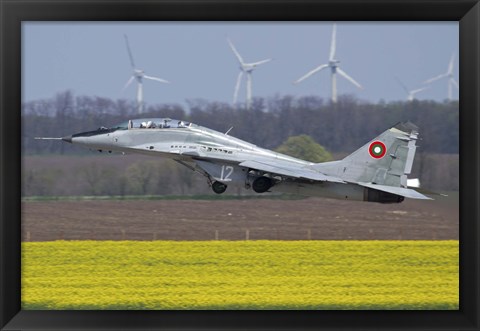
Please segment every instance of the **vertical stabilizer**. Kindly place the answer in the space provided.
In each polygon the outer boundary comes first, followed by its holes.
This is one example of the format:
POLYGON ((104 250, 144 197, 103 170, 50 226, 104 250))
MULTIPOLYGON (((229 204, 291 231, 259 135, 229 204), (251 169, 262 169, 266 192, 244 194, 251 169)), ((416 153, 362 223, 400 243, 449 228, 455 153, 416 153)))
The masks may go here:
POLYGON ((341 162, 343 167, 339 176, 344 180, 350 182, 359 182, 398 187, 407 187, 407 175, 411 173, 416 147, 416 141, 418 138, 418 127, 409 122, 404 122, 397 124, 369 142, 356 151, 345 158, 341 162))

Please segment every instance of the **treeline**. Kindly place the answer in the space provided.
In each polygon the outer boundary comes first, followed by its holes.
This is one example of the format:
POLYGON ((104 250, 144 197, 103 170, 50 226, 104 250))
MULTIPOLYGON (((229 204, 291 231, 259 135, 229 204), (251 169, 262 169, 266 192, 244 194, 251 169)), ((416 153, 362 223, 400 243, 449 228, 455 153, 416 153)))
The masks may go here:
MULTIPOLYGON (((101 154, 97 153, 90 156, 71 155, 39 156, 26 156, 23 161, 22 190, 22 196, 118 196, 141 195, 203 195, 208 194, 215 195, 209 187, 205 177, 173 161, 168 159, 137 155, 101 154)), ((444 154, 426 154, 420 153, 416 156, 411 178, 419 178, 424 188, 437 191, 451 191, 459 189, 459 180, 458 155, 444 154)), ((249 195, 254 194, 252 190, 245 190, 239 187, 229 186, 225 194, 249 195)))
POLYGON ((411 121, 420 128, 419 151, 424 153, 447 154, 459 154, 459 112, 458 101, 451 102, 417 101, 382 102, 375 104, 362 101, 347 95, 341 96, 336 104, 318 97, 307 97, 277 96, 266 99, 256 97, 249 112, 242 107, 235 108, 230 104, 200 100, 189 100, 187 109, 180 105, 150 105, 142 115, 137 114, 134 102, 87 96, 76 96, 70 91, 65 91, 50 99, 26 102, 22 106, 22 146, 24 154, 30 155, 47 154, 80 154, 89 152, 80 148, 56 141, 37 141, 32 137, 60 137, 80 132, 94 130, 101 126, 109 127, 131 118, 146 117, 167 117, 189 121, 224 133, 232 126, 231 135, 269 149, 275 148, 282 144, 288 137, 303 134, 309 135, 317 142, 333 153, 350 153, 389 127, 400 121, 411 121))
POLYGON ((86 157, 82 156, 28 156, 24 158, 24 164, 22 180, 22 196, 115 196, 138 195, 182 195, 203 194, 211 192, 204 177, 170 160, 153 158, 144 156, 100 155, 86 157))

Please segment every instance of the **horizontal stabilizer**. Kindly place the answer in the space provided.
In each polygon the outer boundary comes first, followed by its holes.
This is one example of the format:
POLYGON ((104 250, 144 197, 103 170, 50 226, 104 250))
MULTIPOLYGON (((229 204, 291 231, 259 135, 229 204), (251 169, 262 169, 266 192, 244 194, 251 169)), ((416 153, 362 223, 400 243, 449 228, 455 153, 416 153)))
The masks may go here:
POLYGON ((433 199, 422 194, 412 189, 408 189, 408 188, 388 186, 369 183, 358 182, 357 184, 365 187, 374 189, 385 192, 402 196, 408 198, 414 199, 418 199, 433 200, 433 199))
POLYGON ((312 170, 306 168, 302 168, 297 166, 293 167, 290 167, 282 162, 279 166, 277 163, 272 163, 262 162, 250 160, 251 161, 245 161, 239 164, 240 166, 257 170, 290 177, 297 178, 302 178, 311 180, 344 183, 346 183, 338 177, 328 176, 322 173, 312 170))
POLYGON ((415 190, 420 193, 424 194, 431 195, 439 196, 448 197, 448 194, 446 194, 438 192, 431 191, 423 188, 416 188, 415 190))

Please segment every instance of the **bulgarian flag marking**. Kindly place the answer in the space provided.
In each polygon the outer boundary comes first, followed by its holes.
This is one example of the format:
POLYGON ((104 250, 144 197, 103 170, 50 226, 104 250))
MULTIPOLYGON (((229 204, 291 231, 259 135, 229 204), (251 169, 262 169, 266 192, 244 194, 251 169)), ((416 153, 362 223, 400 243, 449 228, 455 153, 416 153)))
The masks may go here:
POLYGON ((383 158, 386 153, 387 150, 385 145, 383 142, 379 141, 375 141, 371 143, 369 147, 369 155, 375 159, 379 159, 383 158))

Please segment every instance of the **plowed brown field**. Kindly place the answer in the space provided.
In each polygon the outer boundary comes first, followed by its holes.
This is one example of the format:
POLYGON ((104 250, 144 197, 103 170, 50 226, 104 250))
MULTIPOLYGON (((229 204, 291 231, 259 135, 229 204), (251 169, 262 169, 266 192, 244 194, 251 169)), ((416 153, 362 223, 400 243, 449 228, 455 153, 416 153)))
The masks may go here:
POLYGON ((77 240, 91 239, 102 240, 244 240, 270 239, 283 240, 333 240, 432 239, 458 239, 459 222, 458 201, 452 198, 441 198, 434 201, 425 201, 407 200, 399 204, 384 204, 313 198, 299 200, 260 199, 256 200, 157 200, 143 201, 137 200, 22 202, 22 241, 77 240))

